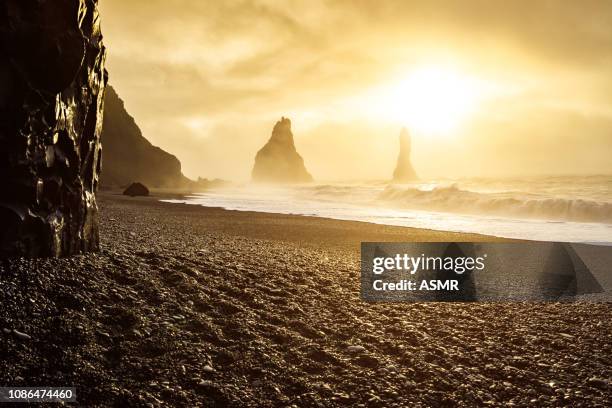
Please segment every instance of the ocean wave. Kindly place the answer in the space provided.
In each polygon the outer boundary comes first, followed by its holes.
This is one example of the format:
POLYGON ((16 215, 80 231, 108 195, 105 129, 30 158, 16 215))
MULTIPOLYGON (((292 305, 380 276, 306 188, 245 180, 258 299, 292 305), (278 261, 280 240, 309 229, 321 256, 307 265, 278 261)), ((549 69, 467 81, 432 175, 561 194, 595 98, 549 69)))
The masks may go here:
POLYGON ((354 190, 354 186, 347 185, 343 185, 321 184, 323 185, 318 185, 310 187, 307 187, 307 190, 313 194, 318 195, 343 195, 350 194, 354 190))
POLYGON ((456 183, 445 186, 438 186, 430 190, 408 187, 389 186, 380 194, 379 199, 406 208, 458 213, 498 215, 496 216, 583 222, 589 222, 612 223, 612 203, 576 198, 536 197, 518 192, 490 193, 477 192, 461 189, 456 183))

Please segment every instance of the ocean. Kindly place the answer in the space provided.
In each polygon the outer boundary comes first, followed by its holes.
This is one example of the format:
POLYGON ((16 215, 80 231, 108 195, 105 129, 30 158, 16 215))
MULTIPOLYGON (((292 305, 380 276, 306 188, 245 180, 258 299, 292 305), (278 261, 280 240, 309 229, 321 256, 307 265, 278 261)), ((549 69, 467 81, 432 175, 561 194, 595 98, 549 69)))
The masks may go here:
POLYGON ((502 237, 548 241, 612 244, 612 176, 552 176, 499 179, 474 178, 470 179, 421 181, 408 184, 394 184, 383 181, 318 183, 298 185, 269 186, 249 184, 236 184, 187 196, 183 199, 163 200, 170 202, 176 202, 235 210, 301 215, 448 231, 480 233, 502 237))

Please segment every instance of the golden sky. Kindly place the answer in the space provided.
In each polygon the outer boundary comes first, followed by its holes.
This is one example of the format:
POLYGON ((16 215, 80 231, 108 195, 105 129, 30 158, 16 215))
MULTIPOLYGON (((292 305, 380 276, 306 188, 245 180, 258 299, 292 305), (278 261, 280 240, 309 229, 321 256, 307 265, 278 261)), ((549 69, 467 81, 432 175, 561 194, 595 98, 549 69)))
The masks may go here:
POLYGON ((248 180, 256 151, 265 143, 276 120, 283 116, 291 117, 297 147, 316 180, 389 178, 395 164, 400 127, 407 126, 413 135, 413 162, 422 177, 486 176, 564 173, 612 174, 612 1, 603 0, 459 0, 455 1, 325 0, 288 1, 101 0, 102 28, 108 50, 107 68, 112 83, 150 142, 154 143, 180 158, 186 176, 248 180))

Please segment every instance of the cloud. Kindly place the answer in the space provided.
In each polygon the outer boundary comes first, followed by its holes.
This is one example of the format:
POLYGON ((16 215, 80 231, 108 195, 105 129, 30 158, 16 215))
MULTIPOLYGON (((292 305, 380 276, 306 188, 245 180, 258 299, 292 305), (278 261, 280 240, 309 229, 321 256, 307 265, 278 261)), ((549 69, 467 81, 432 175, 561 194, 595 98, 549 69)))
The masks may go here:
MULTIPOLYGON (((101 5, 103 31, 107 48, 110 79, 148 139, 180 157, 189 176, 249 177, 252 155, 267 138, 275 120, 285 114, 295 118, 297 145, 315 153, 314 139, 339 150, 350 166, 325 165, 322 158, 311 161, 324 178, 345 177, 352 162, 360 162, 364 152, 376 145, 378 129, 387 129, 393 142, 396 133, 390 123, 363 123, 360 112, 337 112, 337 102, 394 78, 410 67, 427 61, 452 61, 477 74, 526 85, 525 93, 514 101, 518 106, 530 106, 541 115, 537 121, 523 109, 510 108, 509 104, 487 111, 492 116, 476 118, 473 137, 487 139, 490 129, 482 125, 499 116, 516 128, 515 138, 529 138, 529 133, 569 135, 569 129, 558 126, 561 114, 574 118, 593 135, 607 132, 612 109, 612 2, 593 0, 578 2, 570 0, 493 2, 484 0, 414 1, 323 0, 297 1, 104 0, 101 5), (231 166, 217 158, 232 152, 241 159, 231 166)), ((607 138, 584 136, 595 153, 607 150, 612 142, 607 138)), ((564 170, 554 164, 554 150, 547 149, 551 160, 545 160, 549 171, 564 170)), ((382 175, 378 169, 373 163, 370 174, 382 175)), ((424 163, 427 172, 438 172, 424 163)), ((596 161, 600 172, 607 167, 596 161)))

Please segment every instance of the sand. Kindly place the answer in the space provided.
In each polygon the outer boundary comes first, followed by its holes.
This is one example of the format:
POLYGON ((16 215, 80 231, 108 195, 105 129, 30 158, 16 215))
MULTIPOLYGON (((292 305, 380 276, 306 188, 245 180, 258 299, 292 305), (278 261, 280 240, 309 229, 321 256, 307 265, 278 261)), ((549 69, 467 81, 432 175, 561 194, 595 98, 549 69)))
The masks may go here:
POLYGON ((99 194, 102 248, 99 253, 63 259, 0 260, 0 386, 76 386, 79 406, 253 406, 425 406, 530 405, 547 406, 612 405, 612 328, 610 303, 434 303, 369 304, 359 298, 359 245, 361 241, 491 241, 487 236, 448 233, 306 217, 231 211, 157 202, 158 197, 129 198, 110 193, 99 194), (14 334, 13 329, 25 334, 30 338, 14 334))

